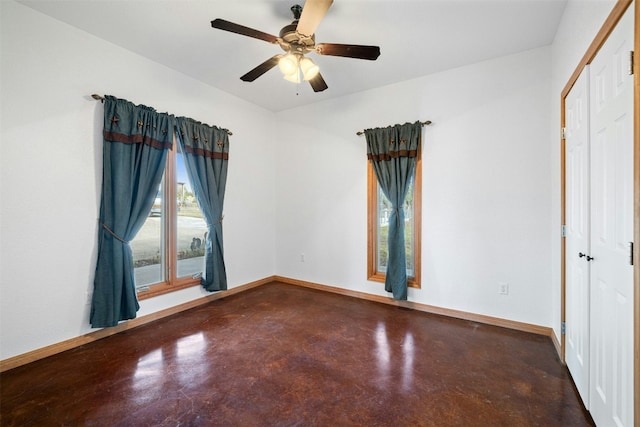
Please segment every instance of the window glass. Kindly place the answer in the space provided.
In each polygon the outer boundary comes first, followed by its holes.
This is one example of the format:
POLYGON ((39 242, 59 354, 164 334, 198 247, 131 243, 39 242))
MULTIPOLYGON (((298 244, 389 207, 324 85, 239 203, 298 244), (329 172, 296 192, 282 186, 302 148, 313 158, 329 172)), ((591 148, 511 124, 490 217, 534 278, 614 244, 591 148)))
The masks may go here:
MULTIPOLYGON (((367 278, 372 281, 384 282, 386 278, 388 255, 388 240, 389 219, 391 212, 391 203, 382 192, 377 180, 373 168, 370 163, 368 167, 367 190, 367 219, 368 223, 367 262, 367 278)), ((404 231, 406 254, 406 267, 409 287, 420 288, 421 272, 421 192, 422 170, 419 152, 414 175, 411 178, 403 206, 405 218, 404 231)))
MULTIPOLYGON (((377 261, 376 268, 378 272, 386 273, 388 256, 388 245, 387 240, 388 236, 389 218, 391 213, 392 207, 391 203, 385 195, 378 183, 377 188, 377 244, 376 257, 377 261)), ((403 206, 405 220, 404 227, 406 258, 407 277, 414 277, 414 211, 414 191, 413 178, 412 176, 403 206)))
POLYGON ((205 220, 196 200, 192 185, 187 175, 183 156, 177 143, 169 153, 164 175, 152 208, 143 226, 131 243, 134 261, 134 273, 139 297, 157 295, 197 284, 204 268, 205 239, 207 230, 205 220))
POLYGON ((142 227, 136 236, 131 242, 131 246, 133 254, 135 279, 137 288, 144 287, 151 284, 161 282, 165 279, 162 267, 164 254, 163 242, 164 226, 164 215, 162 191, 161 191, 164 181, 164 177, 158 191, 151 211, 142 227))
POLYGON ((187 175, 182 153, 178 152, 176 158, 176 172, 177 180, 176 184, 177 212, 177 228, 176 250, 177 256, 177 277, 195 276, 202 273, 204 266, 205 241, 207 234, 206 222, 196 200, 192 187, 187 175))

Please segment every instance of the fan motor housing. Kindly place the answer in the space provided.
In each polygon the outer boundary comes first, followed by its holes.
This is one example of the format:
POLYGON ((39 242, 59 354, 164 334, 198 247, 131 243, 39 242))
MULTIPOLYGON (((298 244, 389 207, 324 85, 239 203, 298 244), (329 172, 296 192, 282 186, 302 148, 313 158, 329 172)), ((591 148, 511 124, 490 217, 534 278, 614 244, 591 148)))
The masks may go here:
POLYGON ((297 28, 298 20, 294 20, 292 23, 286 26, 281 29, 279 35, 282 40, 287 43, 293 46, 298 45, 302 48, 312 48, 315 44, 315 34, 310 37, 304 36, 297 32, 297 28))

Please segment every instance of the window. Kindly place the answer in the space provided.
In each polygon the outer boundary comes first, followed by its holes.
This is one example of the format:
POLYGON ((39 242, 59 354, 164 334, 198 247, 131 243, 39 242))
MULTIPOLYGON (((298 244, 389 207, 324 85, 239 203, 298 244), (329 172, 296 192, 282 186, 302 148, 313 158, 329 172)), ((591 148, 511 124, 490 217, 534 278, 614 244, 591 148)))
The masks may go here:
MULTIPOLYGON (((384 282, 385 278, 387 262, 387 245, 388 221, 391 205, 378 184, 373 168, 369 162, 368 170, 368 279, 373 281, 384 282)), ((420 288, 421 264, 421 185, 422 178, 421 171, 421 160, 419 152, 415 172, 406 195, 404 204, 405 224, 405 240, 408 287, 420 288)))
POLYGON ((136 285, 139 300, 200 284, 200 276, 204 268, 204 243, 207 231, 206 223, 198 205, 190 182, 187 176, 183 157, 179 147, 174 138, 174 148, 169 151, 165 172, 152 209, 143 226, 131 243, 133 254, 136 285))

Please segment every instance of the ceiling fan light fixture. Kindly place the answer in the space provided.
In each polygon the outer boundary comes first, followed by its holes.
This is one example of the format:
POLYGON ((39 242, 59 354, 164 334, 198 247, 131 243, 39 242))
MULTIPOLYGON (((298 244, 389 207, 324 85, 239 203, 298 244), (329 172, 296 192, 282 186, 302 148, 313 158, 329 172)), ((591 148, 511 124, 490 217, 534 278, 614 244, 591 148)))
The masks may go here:
POLYGON ((294 54, 289 53, 279 58, 278 65, 281 71, 285 76, 290 75, 298 70, 299 64, 298 59, 294 54))
POLYGON ((291 82, 296 83, 300 83, 301 81, 300 76, 300 72, 298 68, 296 68, 292 73, 286 74, 284 75, 284 79, 291 82))
POLYGON ((304 80, 307 81, 312 79, 319 73, 319 68, 310 58, 304 57, 299 61, 300 66, 303 76, 304 80))

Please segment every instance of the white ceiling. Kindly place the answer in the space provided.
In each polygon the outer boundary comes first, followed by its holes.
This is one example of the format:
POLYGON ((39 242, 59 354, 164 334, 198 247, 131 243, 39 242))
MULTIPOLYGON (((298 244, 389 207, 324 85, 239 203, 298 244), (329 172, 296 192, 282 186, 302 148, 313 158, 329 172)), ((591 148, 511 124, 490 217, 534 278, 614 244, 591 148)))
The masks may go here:
POLYGON ((316 42, 376 45, 381 47, 381 56, 374 61, 309 54, 318 65, 329 89, 315 94, 306 82, 298 86, 284 80, 277 67, 250 83, 241 81, 239 77, 281 50, 278 46, 256 39, 211 28, 210 20, 220 18, 275 35, 294 18, 289 9, 294 3, 304 4, 302 0, 20 0, 23 4, 115 44, 272 111, 279 111, 389 84, 484 60, 551 44, 566 4, 566 0, 335 0, 316 32, 316 42))

